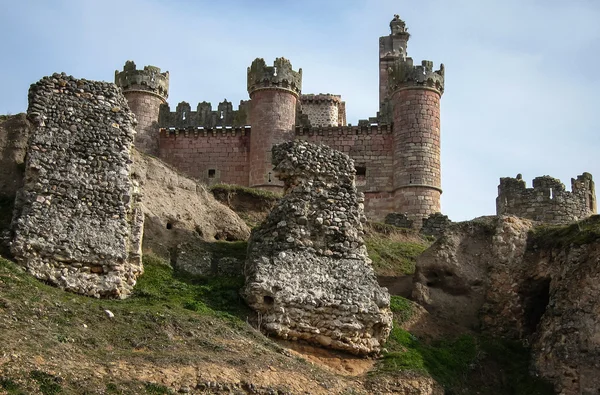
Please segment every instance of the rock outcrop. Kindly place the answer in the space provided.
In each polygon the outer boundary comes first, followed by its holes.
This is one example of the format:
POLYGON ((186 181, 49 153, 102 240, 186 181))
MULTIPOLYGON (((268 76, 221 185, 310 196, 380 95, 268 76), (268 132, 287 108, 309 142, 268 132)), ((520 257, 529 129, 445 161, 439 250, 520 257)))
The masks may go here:
POLYGON ((600 308, 597 301, 600 297, 600 238, 597 230, 600 226, 600 217, 596 216, 564 228, 536 228, 531 220, 503 216, 486 218, 451 225, 432 247, 418 258, 412 298, 425 305, 433 314, 464 324, 479 327, 490 334, 519 339, 531 346, 534 371, 554 384, 557 392, 565 395, 598 393, 600 388, 600 308))
POLYGON ((119 89, 113 84, 76 79, 63 73, 46 77, 30 87, 28 117, 35 127, 29 139, 23 187, 18 193, 13 223, 14 235, 11 249, 15 259, 33 275, 67 290, 97 297, 126 297, 131 291, 138 275, 142 273, 141 244, 144 217, 140 206, 137 182, 131 176, 131 169, 135 119, 119 89))
POLYGON ((392 315, 389 309, 389 295, 386 289, 379 287, 362 239, 362 224, 365 220, 363 209, 363 196, 357 192, 354 182, 355 170, 352 160, 345 155, 332 149, 303 142, 287 142, 273 147, 272 160, 276 174, 285 184, 285 194, 263 224, 252 232, 245 269, 246 283, 243 294, 249 305, 260 313, 262 329, 285 339, 302 339, 328 347, 347 351, 357 354, 377 353, 389 334, 392 324, 392 315))
MULTIPOLYGON (((175 266, 179 266, 177 261, 185 256, 185 260, 202 262, 206 260, 207 251, 198 249, 198 243, 203 242, 248 240, 250 229, 236 213, 223 204, 217 201, 204 185, 182 175, 158 159, 135 151, 134 155, 133 174, 139 182, 141 191, 143 192, 142 205, 145 216, 143 246, 144 252, 151 252, 171 261, 175 266)), ((242 274, 241 264, 238 275, 242 274)))

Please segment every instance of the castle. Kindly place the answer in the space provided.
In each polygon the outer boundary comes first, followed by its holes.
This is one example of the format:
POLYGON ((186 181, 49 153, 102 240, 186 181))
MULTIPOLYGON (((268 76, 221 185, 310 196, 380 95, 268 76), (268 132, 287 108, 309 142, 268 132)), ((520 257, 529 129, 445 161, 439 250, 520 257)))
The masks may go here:
POLYGON ((325 144, 350 156, 355 162, 357 186, 365 196, 365 212, 370 219, 381 220, 390 212, 404 213, 413 220, 420 220, 440 211, 441 181, 440 150, 440 100, 444 90, 444 67, 434 71, 432 62, 426 60, 416 66, 406 52, 409 38, 405 22, 396 15, 390 24, 391 33, 379 39, 379 111, 377 116, 359 122, 357 126, 346 124, 345 103, 338 94, 302 94, 302 69, 294 70, 290 61, 278 57, 270 67, 261 59, 254 60, 247 71, 247 89, 251 100, 241 101, 237 110, 229 101, 220 102, 215 111, 208 102, 199 103, 194 112, 188 103, 182 102, 172 111, 167 102, 169 86, 169 73, 151 65, 138 70, 133 62, 128 61, 123 70, 115 72, 115 83, 121 88, 139 122, 135 144, 139 150, 156 156, 186 174, 207 184, 228 183, 275 191, 282 190, 283 184, 276 178, 271 166, 271 147, 278 143, 296 139, 325 144))
MULTIPOLYGON (((247 88, 250 99, 241 101, 237 109, 225 99, 213 111, 211 103, 201 102, 193 111, 191 105, 181 101, 172 112, 168 103, 169 73, 151 65, 138 70, 134 62, 127 61, 122 71, 115 71, 115 84, 121 88, 138 121, 135 145, 139 150, 158 157, 183 173, 208 185, 220 183, 234 184, 281 192, 283 185, 274 174, 271 162, 271 148, 276 144, 296 139, 323 144, 347 154, 355 161, 357 189, 365 195, 364 209, 368 219, 388 222, 403 227, 444 227, 449 218, 440 215, 441 181, 440 148, 440 100, 444 90, 444 65, 435 71, 431 61, 423 61, 417 66, 407 54, 408 34, 405 22, 396 15, 390 23, 390 34, 379 38, 379 112, 356 126, 346 124, 345 103, 339 94, 302 94, 302 69, 294 70, 290 61, 284 58, 277 58, 271 67, 261 58, 255 59, 247 70, 247 88)), ((534 189, 527 189, 523 181, 510 178, 501 178, 497 203, 497 215, 514 215, 551 223, 566 223, 584 218, 596 213, 594 184, 590 173, 585 173, 573 181, 573 193, 566 191, 560 181, 547 176, 534 180, 534 189)))

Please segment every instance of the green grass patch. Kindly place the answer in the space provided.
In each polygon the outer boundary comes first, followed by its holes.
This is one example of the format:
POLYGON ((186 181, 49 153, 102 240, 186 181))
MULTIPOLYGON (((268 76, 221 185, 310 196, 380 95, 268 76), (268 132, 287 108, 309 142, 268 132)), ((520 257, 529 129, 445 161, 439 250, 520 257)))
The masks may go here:
POLYGON ((530 248, 565 248, 571 246, 579 246, 592 243, 600 239, 600 215, 595 215, 581 221, 568 225, 543 225, 535 227, 530 231, 528 243, 530 248))
POLYGON ((390 310, 394 313, 394 317, 400 324, 405 322, 411 318, 413 314, 412 302, 400 296, 394 295, 390 297, 390 310))
POLYGON ((243 186, 231 184, 216 184, 209 187, 209 190, 214 194, 224 193, 227 194, 232 193, 236 193, 242 195, 246 195, 251 197, 264 199, 272 201, 275 201, 282 197, 281 195, 273 192, 259 189, 251 188, 243 186))
POLYGON ((40 392, 44 395, 52 395, 59 394, 63 391, 59 383, 59 378, 39 370, 34 370, 30 372, 30 377, 38 383, 40 392))
POLYGON ((369 257, 373 262, 373 267, 378 275, 401 275, 414 274, 415 268, 416 258, 429 247, 424 243, 404 241, 398 241, 377 235, 372 235, 364 239, 369 257))

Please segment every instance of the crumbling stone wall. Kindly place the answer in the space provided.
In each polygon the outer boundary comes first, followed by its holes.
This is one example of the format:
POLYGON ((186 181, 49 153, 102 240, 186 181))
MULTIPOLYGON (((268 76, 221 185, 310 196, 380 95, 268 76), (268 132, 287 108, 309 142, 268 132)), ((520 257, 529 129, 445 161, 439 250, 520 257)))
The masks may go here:
POLYGON ((280 144, 273 147, 273 164, 279 178, 284 182, 286 193, 261 226, 253 231, 249 244, 245 273, 246 283, 243 293, 249 305, 261 314, 263 328, 268 332, 287 339, 301 339, 358 354, 366 354, 378 351, 390 333, 392 322, 387 289, 379 287, 364 245, 362 224, 365 220, 363 212, 363 196, 357 192, 354 183, 354 163, 347 156, 328 147, 297 141, 280 144))
POLYGON ((141 246, 143 214, 138 204, 137 182, 130 177, 135 119, 119 89, 113 84, 76 79, 63 73, 45 77, 30 87, 28 117, 35 126, 28 145, 24 185, 18 194, 13 225, 15 234, 12 245, 12 252, 19 263, 35 276, 67 290, 97 297, 125 297, 130 293, 138 275, 142 273, 141 246))
POLYGON ((520 174, 515 178, 501 178, 496 201, 496 207, 497 215, 512 215, 553 224, 565 224, 589 217, 597 212, 594 183, 591 174, 584 173, 575 179, 571 179, 572 191, 566 191, 564 184, 557 179, 547 176, 538 177, 533 180, 533 188, 526 188, 526 184, 520 174))

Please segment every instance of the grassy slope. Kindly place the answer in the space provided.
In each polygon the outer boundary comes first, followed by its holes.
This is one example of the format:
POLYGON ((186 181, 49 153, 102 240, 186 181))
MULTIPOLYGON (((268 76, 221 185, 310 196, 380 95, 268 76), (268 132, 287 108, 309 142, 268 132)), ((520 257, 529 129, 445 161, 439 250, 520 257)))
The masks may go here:
POLYGON ((409 229, 404 229, 380 223, 369 223, 366 228, 366 233, 365 242, 369 256, 373 262, 373 266, 377 274, 381 276, 402 276, 414 273, 416 258, 431 244, 430 240, 409 229))
POLYGON ((45 393, 168 393, 168 387, 176 390, 187 385, 192 388, 203 379, 209 381, 221 372, 220 365, 229 367, 231 377, 221 377, 221 382, 239 382, 239 372, 254 382, 262 382, 259 375, 275 366, 283 371, 302 372, 315 377, 315 386, 320 382, 326 385, 337 380, 300 360, 283 355, 281 347, 254 330, 245 321, 250 312, 240 299, 238 292, 243 280, 234 278, 184 280, 158 259, 145 257, 145 272, 136 286, 134 295, 126 300, 99 300, 67 293, 39 282, 23 272, 13 263, 0 258, 0 331, 2 338, 0 345, 0 389, 12 394, 45 393), (110 319, 105 310, 112 312, 115 316, 110 319))

